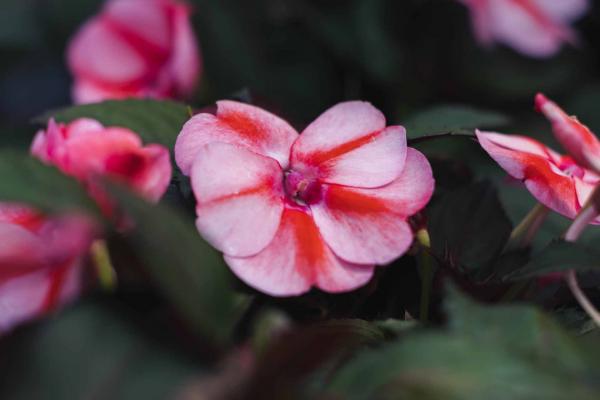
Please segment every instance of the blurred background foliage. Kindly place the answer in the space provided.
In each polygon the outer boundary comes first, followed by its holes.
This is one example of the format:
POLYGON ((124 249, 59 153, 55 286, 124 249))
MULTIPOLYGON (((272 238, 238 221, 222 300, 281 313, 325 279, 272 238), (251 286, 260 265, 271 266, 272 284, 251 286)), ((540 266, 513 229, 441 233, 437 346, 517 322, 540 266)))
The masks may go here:
MULTIPOLYGON (((130 239, 114 231, 109 241, 121 284, 116 292, 97 292, 55 317, 23 327, 0 342, 1 399, 203 398, 295 398, 375 398, 528 399, 599 398, 598 334, 561 284, 553 281, 532 292, 530 283, 519 297, 553 312, 560 326, 529 306, 482 307, 454 292, 446 297, 443 283, 449 278, 474 297, 487 302, 500 302, 509 285, 501 279, 528 263, 528 272, 549 265, 541 251, 566 228, 566 219, 554 215, 544 224, 531 254, 509 253, 497 258, 512 228, 536 203, 526 191, 510 179, 469 138, 451 137, 439 141, 414 144, 431 159, 437 182, 436 195, 427 211, 435 256, 443 259, 445 249, 436 247, 436 238, 451 244, 456 264, 441 267, 435 277, 430 322, 445 329, 424 335, 413 317, 419 316, 419 260, 411 254, 378 271, 374 281, 357 291, 337 296, 314 292, 300 298, 273 299, 253 291, 231 277, 220 258, 195 234, 188 185, 178 174, 162 204, 156 210, 114 187, 118 201, 139 224, 130 239)), ((390 123, 406 124, 410 137, 483 127, 530 135, 556 147, 545 119, 533 111, 533 95, 541 90, 600 133, 600 7, 596 5, 576 26, 582 38, 579 48, 565 48, 557 57, 541 60, 525 58, 504 47, 484 50, 474 42, 466 9, 453 0, 190 0, 195 9, 194 25, 203 49, 204 69, 201 84, 190 104, 197 110, 225 97, 253 102, 285 117, 300 130, 328 106, 346 99, 368 99, 385 113, 390 123)), ((171 145, 187 112, 183 105, 126 103, 50 112, 70 105, 70 80, 64 58, 66 44, 82 23, 100 8, 102 0, 1 0, 0 15, 0 197, 27 200, 49 211, 87 200, 52 172, 7 150, 26 150, 44 115, 67 121, 81 115, 133 128, 146 140, 171 145), (54 199, 55 184, 65 191, 54 199)), ((595 254, 561 245, 553 248, 557 258, 578 251, 586 261, 595 254)), ((599 280, 592 273, 583 283, 599 299, 599 280)), ((600 229, 590 229, 582 243, 592 247, 600 237, 600 229)))

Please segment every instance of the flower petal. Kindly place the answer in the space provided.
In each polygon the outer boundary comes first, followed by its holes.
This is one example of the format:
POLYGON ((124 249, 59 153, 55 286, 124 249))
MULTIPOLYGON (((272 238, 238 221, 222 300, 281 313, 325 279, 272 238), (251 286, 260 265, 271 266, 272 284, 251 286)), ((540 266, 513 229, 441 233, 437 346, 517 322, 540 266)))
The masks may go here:
POLYGON ((280 118, 264 110, 254 106, 233 101, 219 101, 216 115, 201 113, 191 118, 184 126, 175 145, 175 156, 177 164, 184 174, 189 175, 193 163, 200 148, 209 143, 220 142, 244 146, 255 152, 272 158, 278 161, 282 168, 287 168, 289 161, 289 151, 298 134, 289 124, 280 118))
POLYGON ((191 95, 197 84, 201 71, 201 66, 202 62, 199 50, 199 45, 190 23, 190 15, 189 8, 183 5, 177 5, 174 11, 173 34, 173 47, 169 63, 169 67, 174 80, 174 84, 178 93, 185 98, 191 95))
POLYGON ((548 57, 556 53, 564 42, 576 42, 576 34, 566 23, 570 18, 556 18, 551 7, 547 7, 547 2, 542 5, 528 0, 500 1, 488 1, 487 17, 490 30, 495 38, 523 53, 533 57, 548 57))
POLYGON ((519 145, 523 140, 532 141, 534 140, 517 136, 476 131, 477 137, 481 146, 505 171, 515 178, 524 181, 527 188, 537 200, 549 208, 565 216, 572 218, 576 215, 579 208, 574 180, 560 171, 552 162, 552 158, 528 152, 529 147, 525 147, 525 151, 518 149, 519 145))
POLYGON ((306 128, 292 148, 292 168, 308 176, 312 175, 322 182, 361 187, 376 187, 384 185, 395 179, 402 170, 406 155, 406 133, 404 128, 400 126, 385 128, 385 119, 382 113, 369 103, 355 101, 341 103, 329 109, 306 128))
POLYGON ((81 270, 77 264, 73 264, 62 271, 61 277, 55 275, 55 271, 41 271, 5 281, 0 286, 0 332, 7 332, 15 326, 27 320, 41 316, 61 305, 72 300, 80 291, 81 284, 80 280, 81 270))
POLYGON ((24 227, 12 223, 0 222, 0 282, 10 278, 24 274, 47 267, 46 253, 43 241, 24 227))
POLYGON ((596 136, 590 131, 588 127, 579 122, 576 117, 570 117, 555 103, 547 99, 542 93, 537 94, 535 101, 536 108, 545 115, 552 124, 553 131, 556 138, 567 151, 575 160, 580 165, 600 172, 600 142, 596 136))
POLYGON ((152 68, 146 61, 142 54, 132 45, 122 40, 119 34, 112 29, 100 16, 86 23, 79 32, 71 43, 68 50, 68 61, 71 69, 78 79, 88 80, 94 82, 101 82, 105 84, 125 87, 135 85, 141 81, 150 73, 152 68))
POLYGON ((329 292, 343 292, 352 290, 363 285, 370 280, 373 273, 373 265, 358 265, 347 263, 336 256, 323 241, 317 227, 309 214, 305 210, 289 207, 285 207, 279 228, 273 240, 263 251, 252 257, 242 258, 226 256, 225 260, 236 275, 249 285, 263 292, 273 296, 293 296, 307 292, 313 285, 329 292))
POLYGON ((574 20, 580 17, 588 11, 590 5, 588 0, 563 0, 559 1, 553 0, 532 0, 534 4, 536 4, 538 8, 543 9, 546 14, 551 18, 558 21, 567 21, 574 20))
POLYGON ((206 240, 225 254, 238 257, 254 255, 263 249, 272 239, 279 225, 283 208, 283 177, 281 168, 275 160, 252 152, 242 147, 223 143, 212 143, 200 148, 191 170, 191 184, 197 200, 197 228, 206 240))
POLYGON ((118 88, 100 84, 80 77, 77 77, 72 87, 72 95, 73 101, 77 104, 95 103, 111 99, 123 99, 135 97, 141 97, 145 94, 143 88, 137 86, 124 88, 118 88))
POLYGON ((405 168, 397 179, 384 187, 371 189, 362 189, 333 185, 324 187, 322 202, 311 205, 315 221, 327 243, 339 257, 351 262, 362 264, 370 263, 385 264, 402 255, 412 243, 413 233, 406 219, 423 208, 431 197, 434 187, 434 181, 431 168, 426 158, 416 150, 408 148, 405 168))
MULTIPOLYGON (((165 53, 169 51, 170 41, 171 36, 170 27, 171 22, 169 18, 169 2, 161 0, 111 0, 107 2, 102 14, 104 18, 108 18, 116 30, 120 31, 124 37, 131 37, 131 43, 143 41, 144 47, 150 46, 154 47, 157 51, 165 53)), ((173 5, 177 7, 184 7, 180 5, 173 5)))

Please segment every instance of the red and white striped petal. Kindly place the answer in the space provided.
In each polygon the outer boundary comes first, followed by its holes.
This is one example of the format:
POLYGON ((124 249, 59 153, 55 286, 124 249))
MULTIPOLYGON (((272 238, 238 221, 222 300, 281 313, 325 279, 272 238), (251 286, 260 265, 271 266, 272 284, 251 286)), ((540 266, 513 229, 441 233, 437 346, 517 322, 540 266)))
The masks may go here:
POLYGON ((532 0, 533 3, 547 15, 551 18, 557 21, 569 21, 577 19, 586 13, 589 8, 589 0, 532 0))
POLYGON ((107 159, 110 155, 135 151, 142 147, 142 142, 138 135, 128 129, 116 127, 109 127, 100 132, 96 130, 75 135, 65 142, 65 151, 68 156, 68 163, 59 166, 62 170, 81 179, 87 179, 91 175, 105 172, 105 164, 107 159))
POLYGON ((552 124, 553 131, 556 138, 560 143, 575 160, 580 165, 600 172, 600 142, 596 136, 590 131, 588 127, 579 122, 576 117, 569 116, 555 103, 546 98, 543 94, 538 94, 535 99, 536 109, 543 113, 552 124))
POLYGON ((359 263, 387 264, 404 253, 412 243, 413 233, 406 219, 426 206, 433 192, 434 182, 431 168, 426 158, 416 150, 409 148, 407 154, 406 165, 400 176, 391 183, 381 188, 367 189, 330 185, 324 186, 322 202, 311 205, 314 218, 326 242, 338 256, 350 262, 359 263))
POLYGON ((68 50, 68 61, 71 69, 78 79, 101 83, 107 85, 126 88, 138 84, 153 72, 154 66, 150 65, 142 54, 136 49, 134 45, 122 40, 121 36, 101 17, 97 17, 85 24, 71 43, 68 50))
POLYGON ((187 97, 191 95, 196 86, 201 73, 202 64, 198 41, 190 23, 190 8, 182 4, 178 4, 174 10, 173 35, 173 41, 171 54, 168 68, 170 68, 173 79, 176 92, 183 97, 187 97))
POLYGON ((45 247, 45 243, 38 237, 27 229, 17 224, 9 222, 0 222, 0 282, 10 278, 28 273, 32 271, 41 269, 47 266, 45 247))
POLYGON ((81 290, 81 269, 77 263, 66 267, 40 271, 4 281, 0 285, 0 333, 8 332, 17 325, 30 319, 40 317, 75 298, 81 290))
POLYGON ((170 5, 168 1, 160 0, 112 0, 107 2, 103 12, 103 18, 107 18, 114 27, 115 30, 122 32, 123 40, 129 39, 132 44, 141 42, 142 46, 147 47, 151 46, 158 52, 166 53, 169 51, 171 36, 171 24, 169 7, 183 7, 183 5, 170 5))
POLYGON ((527 188, 537 200, 549 208, 565 216, 572 218, 576 215, 579 208, 574 180, 559 170, 552 162, 551 158, 529 152, 529 147, 524 150, 519 150, 518 145, 525 138, 486 132, 476 131, 477 137, 481 146, 504 170, 516 179, 523 180, 527 188))
POLYGON ((286 121, 258 107, 233 101, 219 101, 216 115, 205 113, 199 114, 190 119, 184 126, 175 145, 175 156, 177 164, 184 174, 189 175, 193 163, 200 148, 209 143, 220 142, 243 146, 254 152, 277 160, 283 169, 288 167, 290 147, 299 135, 286 121))
POLYGON ((133 86, 125 88, 119 88, 108 86, 78 77, 77 76, 71 90, 73 101, 77 104, 95 103, 111 99, 123 99, 144 96, 144 88, 140 86, 133 86))
POLYGON ((382 113, 370 104, 365 102, 353 101, 338 104, 325 112, 305 129, 292 148, 292 168, 308 176, 312 176, 322 182, 360 187, 376 187, 385 185, 395 179, 402 171, 406 155, 406 133, 404 127, 396 126, 385 128, 385 118, 382 113))
POLYGON ((489 44, 494 41, 500 42, 510 46, 522 53, 534 57, 548 57, 556 53, 564 42, 574 43, 577 39, 577 35, 568 24, 586 11, 587 7, 587 0, 568 0, 564 1, 544 0, 459 0, 470 7, 475 32, 480 42, 484 44, 489 44))
POLYGON ((197 200, 197 219, 196 224, 199 231, 208 242, 227 255, 241 257, 254 255, 266 247, 273 238, 279 225, 283 208, 283 176, 281 168, 275 160, 258 154, 239 146, 222 143, 211 143, 199 149, 196 160, 191 169, 191 181, 193 190, 197 200))
POLYGON ((273 240, 263 251, 252 257, 242 258, 226 256, 225 260, 236 275, 249 285, 263 292, 273 296, 292 296, 304 293, 314 286, 328 292, 343 292, 352 290, 361 286, 370 280, 373 273, 373 265, 357 265, 346 262, 336 256, 328 247, 323 240, 311 216, 304 210, 287 206, 284 211, 278 231, 273 240))

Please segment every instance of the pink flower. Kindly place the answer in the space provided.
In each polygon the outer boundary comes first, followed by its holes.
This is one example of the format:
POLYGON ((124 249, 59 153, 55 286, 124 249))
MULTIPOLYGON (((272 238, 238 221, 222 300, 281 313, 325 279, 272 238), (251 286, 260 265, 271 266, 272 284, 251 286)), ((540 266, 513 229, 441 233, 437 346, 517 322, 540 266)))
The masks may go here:
POLYGON ((90 119, 79 119, 68 124, 58 124, 50 120, 46 131, 39 131, 34 139, 31 148, 31 153, 43 161, 55 165, 66 174, 73 176, 86 184, 91 193, 102 206, 107 207, 107 201, 103 192, 95 182, 95 177, 104 176, 125 183, 139 194, 153 201, 158 201, 168 186, 171 176, 171 166, 168 150, 163 146, 154 144, 143 146, 139 136, 128 129, 117 127, 105 127, 97 121, 90 119))
POLYGON ((250 285, 266 293, 277 296, 299 295, 314 286, 329 292, 349 291, 365 284, 372 276, 375 264, 386 264, 405 253, 413 241, 413 233, 406 219, 426 206, 435 186, 430 165, 422 154, 406 146, 405 129, 400 126, 387 127, 384 115, 368 103, 355 101, 338 104, 324 113, 299 135, 287 122, 260 108, 231 101, 219 101, 216 115, 204 113, 197 115, 185 124, 175 146, 176 161, 184 174, 189 175, 197 201, 197 228, 207 241, 225 254, 225 260, 236 275, 250 285))
POLYGON ((577 35, 568 24, 585 14, 589 6, 588 0, 459 0, 469 8, 471 13, 473 28, 477 38, 482 45, 489 46, 495 42, 499 42, 512 47, 521 53, 533 57, 548 57, 557 53, 563 43, 577 43, 577 35))
POLYGON ((553 103, 549 101, 541 94, 536 97, 536 107, 548 116, 553 123, 554 131, 558 139, 573 157, 559 154, 541 143, 528 137, 476 131, 480 144, 495 161, 507 172, 516 179, 522 180, 527 188, 538 201, 547 207, 569 218, 575 218, 590 196, 593 190, 600 182, 600 175, 585 167, 594 161, 594 155, 600 155, 597 151, 600 147, 597 140, 589 130, 575 119, 567 116, 553 103))
POLYGON ((93 226, 89 221, 81 217, 69 216, 58 218, 47 218, 28 208, 12 204, 0 203, 0 332, 4 332, 23 321, 46 314, 76 297, 81 290, 82 260, 89 248, 93 234, 93 226))
POLYGON ((590 131, 588 127, 579 122, 577 118, 573 116, 569 116, 555 103, 547 99, 544 95, 540 93, 535 97, 536 109, 544 114, 552 124, 553 131, 556 138, 578 164, 600 173, 600 142, 596 136, 590 131))
POLYGON ((130 97, 176 98, 189 96, 194 89, 200 75, 201 61, 197 42, 190 24, 190 7, 176 0, 109 0, 101 13, 90 20, 82 27, 70 44, 68 51, 68 63, 74 78, 73 96, 76 103, 85 103, 130 97))

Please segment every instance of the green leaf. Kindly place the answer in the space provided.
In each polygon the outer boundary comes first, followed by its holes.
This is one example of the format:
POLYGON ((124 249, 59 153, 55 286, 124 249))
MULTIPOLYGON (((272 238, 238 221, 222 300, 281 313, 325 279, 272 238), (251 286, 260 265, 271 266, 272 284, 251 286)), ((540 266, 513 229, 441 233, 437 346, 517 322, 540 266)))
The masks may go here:
POLYGON ((58 316, 25 329, 21 329, 3 341, 1 346, 3 355, 0 365, 3 381, 0 391, 0 397, 6 399, 158 399, 173 398, 187 381, 201 372, 200 368, 181 354, 168 347, 163 347, 147 330, 133 322, 140 317, 126 311, 124 304, 88 300, 64 311, 58 316))
POLYGON ((450 132, 460 132, 466 130, 472 130, 476 128, 491 128, 506 125, 509 121, 508 117, 500 113, 492 111, 478 109, 473 107, 461 105, 441 105, 418 113, 407 118, 403 123, 407 130, 410 139, 431 134, 436 134, 450 132))
POLYGON ((191 116, 186 105, 170 101, 163 101, 143 99, 129 99, 127 100, 112 100, 99 103, 80 105, 59 110, 51 111, 39 117, 34 121, 46 124, 47 120, 53 117, 59 122, 70 122, 79 118, 94 118, 106 126, 118 126, 128 128, 140 135, 144 143, 158 143, 172 149, 183 125, 191 116))
POLYGON ((281 332, 270 344, 262 354, 251 377, 244 390, 247 399, 253 399, 270 398, 274 399, 287 398, 293 393, 299 396, 293 398, 315 398, 307 393, 315 389, 315 381, 320 381, 325 379, 336 365, 358 348, 380 343, 386 339, 386 333, 375 324, 359 319, 335 319, 296 327, 281 332), (306 396, 300 396, 301 392, 306 396))
POLYGON ((554 320, 534 307, 517 305, 505 305, 492 307, 479 304, 461 294, 457 289, 451 287, 446 302, 446 308, 451 316, 449 324, 450 329, 453 334, 463 336, 475 343, 479 343, 483 346, 493 342, 497 346, 502 346, 509 350, 522 356, 534 360, 542 365, 546 363, 558 363, 573 369, 585 369, 585 364, 583 360, 581 350, 576 343, 554 320))
POLYGON ((234 324, 238 319, 236 298, 230 284, 228 271, 220 255, 205 242, 200 237, 192 222, 166 205, 152 205, 138 198, 125 189, 110 184, 109 190, 124 213, 135 221, 135 231, 127 238, 143 262, 145 267, 165 295, 191 325, 210 342, 221 344, 228 342, 234 324))
POLYGON ((495 189, 490 182, 482 182, 464 187, 446 194, 436 201, 430 210, 429 221, 429 230, 433 253, 452 267, 461 267, 471 271, 476 271, 490 264, 499 255, 511 233, 512 226, 502 207, 495 189))
POLYGON ((479 305, 453 292, 450 297, 450 325, 448 330, 410 335, 403 339, 357 355, 336 374, 327 388, 328 394, 350 400, 367 399, 488 399, 496 400, 513 399, 592 399, 600 397, 600 386, 596 384, 600 376, 596 345, 585 347, 565 332, 546 315, 528 306, 493 307, 479 305))
POLYGON ((20 202, 31 205, 43 211, 54 212, 61 212, 69 210, 87 211, 95 214, 98 210, 81 185, 74 179, 64 175, 54 167, 46 165, 27 154, 3 149, 0 153, 0 201, 20 202))
POLYGON ((559 272, 564 272, 573 269, 579 271, 587 271, 595 269, 600 269, 600 252, 578 243, 573 243, 562 240, 555 240, 540 252, 532 257, 532 259, 523 267, 510 273, 505 279, 513 279, 511 280, 525 279, 537 276, 542 276, 550 273, 559 272))

